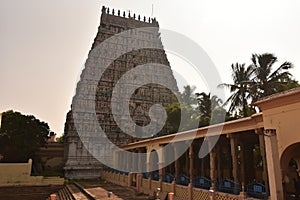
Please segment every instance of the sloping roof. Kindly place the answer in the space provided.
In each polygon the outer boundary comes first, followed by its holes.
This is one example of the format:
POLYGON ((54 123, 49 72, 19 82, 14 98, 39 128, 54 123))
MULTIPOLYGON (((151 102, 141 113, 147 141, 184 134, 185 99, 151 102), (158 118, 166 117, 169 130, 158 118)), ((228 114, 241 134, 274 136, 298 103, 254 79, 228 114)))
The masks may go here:
POLYGON ((262 113, 258 113, 248 117, 221 123, 208 126, 192 130, 177 133, 153 138, 147 139, 132 143, 122 146, 123 149, 127 150, 135 148, 144 147, 148 144, 166 144, 172 142, 176 142, 201 138, 205 137, 209 130, 209 135, 212 136, 220 134, 224 134, 237 133, 243 131, 252 130, 263 127, 263 122, 262 113))
POLYGON ((261 108, 263 110, 272 108, 276 106, 278 107, 284 105, 300 102, 300 87, 296 87, 296 88, 282 92, 271 95, 261 99, 251 104, 253 106, 257 106, 261 108))

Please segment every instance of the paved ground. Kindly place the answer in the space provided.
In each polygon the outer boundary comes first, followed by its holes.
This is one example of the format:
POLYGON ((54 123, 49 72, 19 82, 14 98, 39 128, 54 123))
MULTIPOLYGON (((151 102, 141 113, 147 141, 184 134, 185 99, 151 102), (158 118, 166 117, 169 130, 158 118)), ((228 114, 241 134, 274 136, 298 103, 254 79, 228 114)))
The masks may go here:
POLYGON ((0 187, 0 200, 44 200, 52 194, 56 192, 64 186, 62 186, 17 186, 13 187, 0 187))
MULTIPOLYGON (((149 196, 141 194, 137 194, 133 189, 116 185, 108 182, 98 180, 96 181, 76 181, 82 186, 86 189, 98 199, 106 200, 146 200, 150 199, 149 196), (108 198, 107 193, 109 191, 113 192, 110 198, 108 198)), ((0 200, 44 200, 52 194, 63 188, 63 186, 16 186, 14 187, 0 187, 0 200)))
POLYGON ((102 181, 89 181, 87 182, 83 181, 79 181, 80 184, 91 193, 96 196, 97 199, 119 200, 146 200, 150 197, 142 194, 137 194, 133 189, 126 187, 122 187, 108 182, 102 181), (112 196, 108 199, 107 194, 108 191, 112 192, 112 196))

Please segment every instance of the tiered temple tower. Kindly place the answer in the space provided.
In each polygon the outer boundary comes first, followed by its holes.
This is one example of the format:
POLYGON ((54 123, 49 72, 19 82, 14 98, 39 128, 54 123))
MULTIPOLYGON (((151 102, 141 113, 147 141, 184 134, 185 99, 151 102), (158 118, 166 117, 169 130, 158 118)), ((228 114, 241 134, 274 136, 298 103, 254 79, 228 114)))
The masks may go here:
MULTIPOLYGON (((90 99, 84 94, 95 87, 95 107, 90 109, 85 109, 82 113, 87 121, 75 127, 73 115, 73 108, 68 112, 65 127, 65 176, 68 178, 94 178, 99 177, 99 172, 102 166, 100 162, 91 155, 82 141, 88 141, 92 143, 100 139, 91 134, 99 125, 106 134, 107 138, 117 146, 121 146, 128 143, 140 140, 123 132, 116 123, 111 108, 113 90, 120 78, 127 72, 137 66, 149 63, 157 63, 168 67, 167 71, 158 69, 153 72, 161 82, 168 80, 173 83, 173 92, 178 90, 169 62, 163 49, 152 49, 148 48, 134 50, 124 54, 111 62, 111 63, 96 83, 93 77, 97 68, 89 65, 96 57, 91 53, 97 46, 107 39, 121 32, 137 28, 152 27, 160 28, 155 18, 152 19, 133 14, 117 11, 102 7, 101 21, 98 32, 91 49, 80 80, 77 85, 76 94, 73 99, 73 107, 75 103, 86 105, 90 105, 90 99), (91 117, 92 113, 96 113, 98 123, 91 124, 87 123, 91 117), (79 138, 78 131, 82 134, 79 138)), ((124 116, 124 120, 122 123, 127 124, 126 118, 130 117, 138 126, 145 126, 150 123, 149 108, 154 104, 159 104, 165 107, 177 101, 170 89, 158 84, 147 84, 135 90, 130 99, 129 106, 130 116, 124 116)), ((149 38, 156 38, 162 47, 158 32, 145 32, 138 41, 146 43, 150 41, 149 38)), ((118 48, 127 48, 131 41, 119 41, 109 44, 118 48)), ((171 127, 166 123, 156 136, 167 134, 171 127)), ((126 105, 117 102, 118 117, 122 118, 122 110, 126 105)), ((119 90, 119 96, 125 95, 127 92, 126 87, 119 90)), ((109 59, 103 56, 95 59, 109 59)), ((111 148, 103 144, 102 148, 111 148)), ((106 54, 114 53, 112 50, 106 54)), ((142 131, 138 128, 136 132, 142 131)))

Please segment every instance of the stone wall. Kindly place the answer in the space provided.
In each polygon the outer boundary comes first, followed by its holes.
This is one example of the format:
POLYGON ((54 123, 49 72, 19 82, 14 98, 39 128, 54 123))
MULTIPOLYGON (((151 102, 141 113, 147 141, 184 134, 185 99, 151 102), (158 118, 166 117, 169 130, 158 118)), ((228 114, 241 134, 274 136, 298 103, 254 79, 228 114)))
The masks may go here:
POLYGON ((51 171, 62 172, 64 163, 63 159, 64 153, 64 145, 63 143, 53 142, 52 143, 48 143, 45 147, 40 148, 39 152, 37 152, 37 155, 40 156, 41 160, 42 167, 44 171, 51 171))
POLYGON ((0 166, 0 174, 1 180, 0 178, 0 183, 6 183, 21 182, 25 182, 29 180, 30 178, 31 171, 32 161, 33 160, 29 159, 28 163, 1 163, 0 166))
POLYGON ((31 175, 32 161, 33 160, 29 159, 28 163, 1 163, 0 166, 0 186, 29 186, 56 185, 63 185, 64 183, 64 178, 54 177, 32 176, 31 175))

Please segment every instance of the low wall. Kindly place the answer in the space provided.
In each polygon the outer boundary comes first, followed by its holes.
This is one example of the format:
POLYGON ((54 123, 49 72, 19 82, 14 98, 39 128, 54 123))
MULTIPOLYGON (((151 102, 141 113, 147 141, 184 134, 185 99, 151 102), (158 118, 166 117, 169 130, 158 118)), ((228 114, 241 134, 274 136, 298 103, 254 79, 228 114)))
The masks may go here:
MULTIPOLYGON (((137 184, 135 188, 138 192, 142 192, 146 194, 153 195, 153 193, 161 184, 161 192, 166 193, 172 192, 175 194, 173 199, 180 200, 236 200, 242 200, 247 199, 256 200, 253 198, 247 198, 244 192, 241 192, 240 195, 236 195, 219 192, 213 192, 213 193, 208 190, 201 189, 197 188, 193 188, 191 184, 187 186, 176 185, 174 180, 172 183, 166 183, 142 178, 142 174, 138 177, 137 175, 137 184)), ((116 174, 112 172, 102 171, 101 173, 101 177, 110 182, 120 185, 130 187, 130 173, 128 176, 124 174, 116 174)))
POLYGON ((57 177, 52 177, 52 179, 41 177, 43 176, 30 176, 31 174, 32 161, 33 160, 29 159, 28 163, 0 163, 0 186, 4 186, 27 185, 51 185, 49 184, 56 185, 60 185, 64 184, 64 179, 57 177))
POLYGON ((0 166, 0 174, 1 180, 0 178, 0 183, 6 183, 21 182, 25 182, 29 180, 30 178, 31 171, 32 161, 33 160, 29 159, 28 163, 1 163, 0 166))

